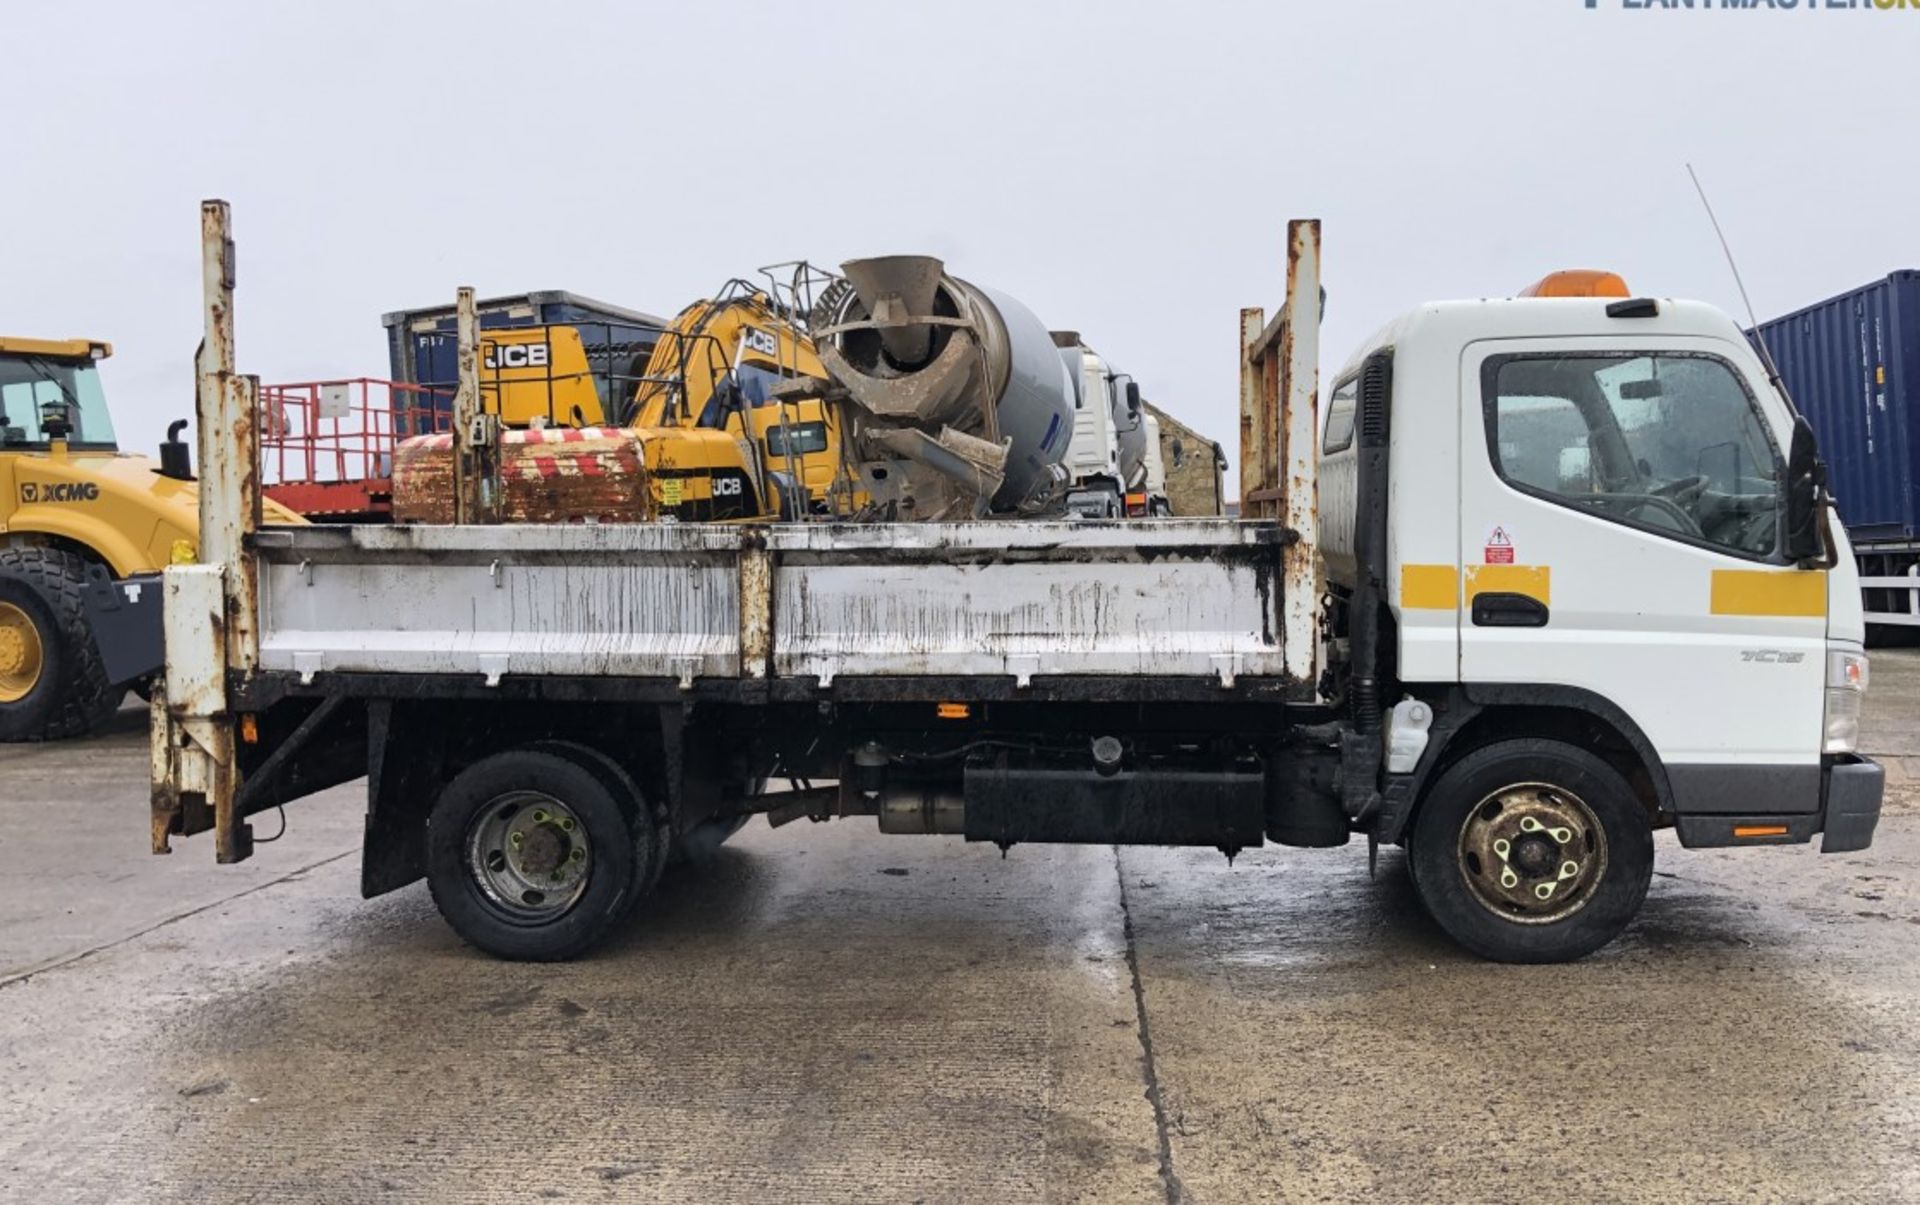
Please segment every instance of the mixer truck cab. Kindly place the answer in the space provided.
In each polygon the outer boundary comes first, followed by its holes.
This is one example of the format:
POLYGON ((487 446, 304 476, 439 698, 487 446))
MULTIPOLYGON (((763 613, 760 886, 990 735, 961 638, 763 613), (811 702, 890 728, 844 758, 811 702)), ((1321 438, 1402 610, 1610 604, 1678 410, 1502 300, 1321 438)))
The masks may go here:
POLYGON ((1336 599, 1354 599, 1362 582, 1383 587, 1395 697, 1385 698, 1387 782, 1377 833, 1413 842, 1415 872, 1442 922, 1464 940, 1512 921, 1551 924, 1572 900, 1606 908, 1638 902, 1589 892, 1609 862, 1649 860, 1651 827, 1672 824, 1686 847, 1805 843, 1822 831, 1827 852, 1859 850, 1870 842, 1880 805, 1882 770, 1856 756, 1861 698, 1868 680, 1861 599, 1844 532, 1815 501, 1818 475, 1812 438, 1732 320, 1702 303, 1629 298, 1613 277, 1598 295, 1552 280, 1520 299, 1427 304, 1386 327, 1333 380, 1320 437, 1323 558, 1336 599), (1653 825, 1628 823, 1595 801, 1624 782, 1653 825), (1427 796, 1409 833, 1407 808, 1427 796))

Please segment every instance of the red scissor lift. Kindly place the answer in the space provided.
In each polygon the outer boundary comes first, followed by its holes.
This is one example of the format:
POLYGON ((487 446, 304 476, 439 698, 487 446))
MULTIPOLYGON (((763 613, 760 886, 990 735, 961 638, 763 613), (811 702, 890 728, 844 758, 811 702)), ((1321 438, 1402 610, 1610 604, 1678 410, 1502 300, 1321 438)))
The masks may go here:
POLYGON ((368 377, 261 386, 262 468, 267 496, 307 518, 322 523, 381 523, 391 521, 393 451, 398 439, 447 431, 451 423, 452 393, 368 377))

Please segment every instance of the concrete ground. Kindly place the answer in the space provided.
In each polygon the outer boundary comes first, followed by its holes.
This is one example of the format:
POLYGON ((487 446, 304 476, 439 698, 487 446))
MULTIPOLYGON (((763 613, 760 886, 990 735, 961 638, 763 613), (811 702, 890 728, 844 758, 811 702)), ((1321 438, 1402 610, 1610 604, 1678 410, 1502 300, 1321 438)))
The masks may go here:
POLYGON ((172 858, 147 856, 143 716, 129 708, 112 734, 88 743, 0 750, 0 1200, 44 1201, 751 1201, 1920 1200, 1920 653, 1879 655, 1866 746, 1901 761, 1875 849, 1826 859, 1809 849, 1687 853, 1663 835, 1652 898, 1629 936, 1581 965, 1527 969, 1484 965, 1456 951, 1419 912, 1394 854, 1368 879, 1364 849, 1248 853, 1233 868, 1211 853, 1021 847, 1010 858, 954 840, 879 838, 865 824, 748 830, 708 869, 672 873, 653 913, 597 958, 564 967, 503 965, 466 950, 439 921, 422 886, 366 903, 356 893, 361 799, 348 787, 290 809, 290 832, 242 867, 217 868, 205 838, 180 842, 172 858))

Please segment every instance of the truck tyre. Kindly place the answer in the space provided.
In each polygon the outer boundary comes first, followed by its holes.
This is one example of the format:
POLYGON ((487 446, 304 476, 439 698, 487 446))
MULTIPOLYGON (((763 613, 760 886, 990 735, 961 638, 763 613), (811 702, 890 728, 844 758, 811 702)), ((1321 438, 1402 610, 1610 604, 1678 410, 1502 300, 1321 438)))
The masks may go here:
POLYGON ((0 742, 70 739, 97 730, 116 710, 122 696, 108 681, 88 624, 83 603, 86 563, 72 554, 45 548, 0 549, 0 742))
POLYGON ((1555 963, 1577 960, 1605 945, 1627 928, 1646 897, 1653 870, 1653 838, 1646 811, 1625 779, 1608 764, 1585 750, 1553 740, 1528 739, 1502 742, 1472 752, 1443 773, 1430 790, 1416 817, 1409 858, 1417 895, 1436 922, 1461 945, 1483 958, 1508 963, 1555 963))
POLYGON ((657 829, 603 774, 550 748, 523 748, 491 756, 465 769, 443 790, 430 815, 428 825, 428 883, 437 906, 450 925, 466 942, 497 957, 529 961, 556 961, 575 957, 590 948, 626 915, 650 868, 657 829))
POLYGON ((630 894, 629 913, 656 887, 669 860, 671 842, 664 815, 654 813, 634 778, 613 757, 589 746, 561 740, 535 742, 528 748, 550 752, 573 761, 596 774, 609 791, 613 792, 635 825, 637 858, 642 868, 642 877, 637 890, 630 894))

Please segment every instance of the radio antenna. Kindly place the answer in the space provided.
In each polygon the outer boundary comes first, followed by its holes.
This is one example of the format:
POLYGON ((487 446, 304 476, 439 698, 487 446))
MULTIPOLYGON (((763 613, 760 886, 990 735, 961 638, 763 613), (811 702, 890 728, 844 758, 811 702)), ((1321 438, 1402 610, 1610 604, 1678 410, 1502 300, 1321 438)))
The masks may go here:
POLYGON ((1761 333, 1756 313, 1733 252, 1697 172, 1689 162, 1687 170, 1721 246, 1749 318, 1753 341, 1758 348, 1771 382, 1783 397, 1787 398, 1789 407, 1795 409, 1773 358, 1761 333))

